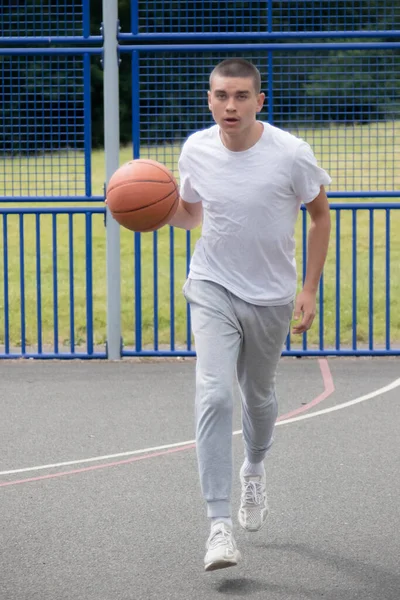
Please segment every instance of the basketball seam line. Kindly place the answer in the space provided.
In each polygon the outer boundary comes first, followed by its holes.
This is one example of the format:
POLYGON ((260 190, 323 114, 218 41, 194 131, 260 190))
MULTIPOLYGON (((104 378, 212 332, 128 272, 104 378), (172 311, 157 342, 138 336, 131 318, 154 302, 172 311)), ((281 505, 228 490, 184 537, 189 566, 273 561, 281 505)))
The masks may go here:
MULTIPOLYGON (((170 217, 172 210, 173 210, 176 203, 175 201, 174 203, 171 207, 168 213, 156 226, 158 228, 160 228, 168 224, 168 221, 170 217), (160 225, 160 223, 163 223, 164 221, 164 225, 160 225)), ((156 229, 149 229, 141 231, 144 233, 149 232, 154 232, 158 230, 156 229)))
MULTIPOLYGON (((148 164, 155 167, 162 172, 169 177, 169 182, 170 181, 176 185, 176 181, 170 177, 169 176, 169 174, 167 173, 161 168, 156 164, 153 163, 153 162, 149 162, 150 159, 147 159, 149 160, 139 158, 138 160, 140 160, 144 163, 148 164)), ((155 162, 157 161, 153 161, 155 162)))
MULTIPOLYGON (((159 199, 155 202, 153 202, 144 206, 132 210, 128 210, 116 211, 117 210, 110 211, 114 214, 130 214, 156 205, 164 200, 177 191, 175 187, 175 190, 172 191, 168 194, 162 198, 159 199)), ((179 200, 179 192, 177 196, 179 200)))
POLYGON ((125 181, 111 188, 110 191, 112 191, 118 188, 122 187, 126 185, 129 185, 137 183, 142 183, 140 184, 147 183, 154 183, 162 185, 168 185, 168 183, 175 183, 170 180, 166 181, 153 180, 149 179, 145 179, 141 180, 134 179, 129 181, 125 181))

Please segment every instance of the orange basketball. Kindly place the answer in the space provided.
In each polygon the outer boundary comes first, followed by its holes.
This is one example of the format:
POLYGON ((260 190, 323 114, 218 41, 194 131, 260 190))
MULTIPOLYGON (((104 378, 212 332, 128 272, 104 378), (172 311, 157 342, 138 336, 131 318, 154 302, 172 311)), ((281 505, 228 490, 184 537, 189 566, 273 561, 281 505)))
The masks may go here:
POLYGON ((111 177, 106 191, 107 204, 115 220, 127 229, 139 232, 153 231, 159 229, 169 221, 177 210, 179 199, 179 191, 177 183, 173 175, 167 167, 156 161, 148 159, 136 159, 123 164, 111 177))

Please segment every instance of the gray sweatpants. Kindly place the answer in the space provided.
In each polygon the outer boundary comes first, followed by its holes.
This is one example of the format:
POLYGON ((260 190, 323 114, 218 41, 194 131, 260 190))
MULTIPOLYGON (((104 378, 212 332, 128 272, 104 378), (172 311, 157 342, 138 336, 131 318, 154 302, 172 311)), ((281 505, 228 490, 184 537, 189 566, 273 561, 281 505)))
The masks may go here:
POLYGON ((191 318, 197 356, 196 371, 196 439, 200 481, 203 495, 207 503, 207 513, 209 517, 231 517, 232 461, 232 442, 233 386, 236 373, 242 400, 242 423, 245 454, 250 462, 257 463, 262 461, 272 443, 272 436, 277 414, 277 401, 275 391, 275 379, 277 367, 288 331, 294 303, 281 306, 258 306, 245 302, 219 285, 209 281, 187 279, 183 290, 185 297, 190 304, 191 318))

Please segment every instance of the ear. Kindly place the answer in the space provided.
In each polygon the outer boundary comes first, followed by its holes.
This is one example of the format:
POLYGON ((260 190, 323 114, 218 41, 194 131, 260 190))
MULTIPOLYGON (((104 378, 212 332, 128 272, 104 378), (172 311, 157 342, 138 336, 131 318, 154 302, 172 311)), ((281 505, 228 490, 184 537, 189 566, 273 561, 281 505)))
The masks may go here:
POLYGON ((210 111, 212 110, 211 97, 211 93, 209 90, 207 93, 208 107, 210 111))
POLYGON ((265 95, 264 93, 260 93, 258 96, 257 101, 257 113, 258 113, 262 110, 265 100, 265 95))

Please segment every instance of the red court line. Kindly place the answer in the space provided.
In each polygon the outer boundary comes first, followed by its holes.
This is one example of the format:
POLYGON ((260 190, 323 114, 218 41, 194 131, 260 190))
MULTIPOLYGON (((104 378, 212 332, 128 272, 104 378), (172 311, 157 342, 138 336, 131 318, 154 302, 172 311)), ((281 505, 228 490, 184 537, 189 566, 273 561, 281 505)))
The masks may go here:
POLYGON ((24 483, 37 481, 81 473, 130 463, 146 459, 165 455, 194 448, 196 444, 191 444, 185 446, 147 454, 119 461, 98 465, 52 474, 13 481, 0 483, 0 487, 2 487, 24 483))
POLYGON ((310 402, 288 413, 281 416, 277 419, 277 422, 291 418, 308 410, 312 408, 324 400, 334 392, 335 388, 332 376, 327 359, 318 359, 319 364, 324 385, 324 391, 310 402))
MULTIPOLYGON (((0 483, 0 487, 11 486, 30 482, 34 482, 87 472, 93 471, 135 462, 147 459, 184 451, 195 448, 195 443, 158 452, 153 452, 123 460, 100 464, 73 470, 61 472, 45 475, 0 483)), ((324 385, 324 391, 308 403, 296 409, 278 417, 277 422, 285 420, 297 415, 305 412, 312 408, 324 400, 334 392, 335 388, 327 359, 318 359, 318 361, 324 385)))

